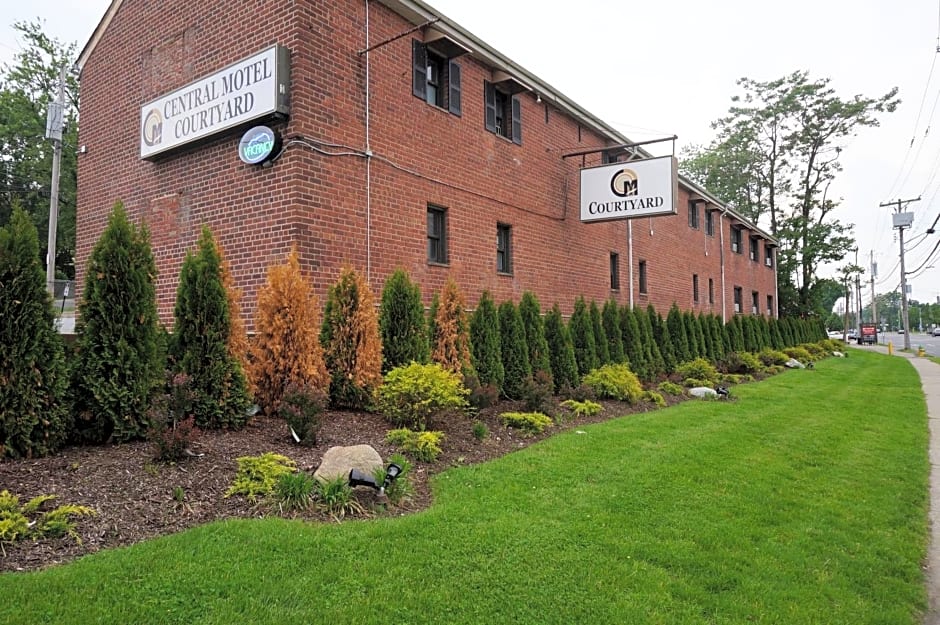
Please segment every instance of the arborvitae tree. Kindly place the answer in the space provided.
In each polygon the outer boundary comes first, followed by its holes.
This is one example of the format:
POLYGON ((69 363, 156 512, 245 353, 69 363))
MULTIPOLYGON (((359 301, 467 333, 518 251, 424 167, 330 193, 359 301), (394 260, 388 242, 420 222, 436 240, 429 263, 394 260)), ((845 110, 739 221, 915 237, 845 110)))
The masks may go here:
POLYGON ((464 296, 453 279, 449 278, 443 289, 439 300, 438 309, 435 315, 436 339, 432 352, 432 360, 440 364, 446 369, 465 376, 473 372, 470 353, 469 325, 465 305, 464 296))
POLYGON ((529 354, 529 361, 534 375, 537 371, 544 371, 551 376, 551 367, 544 329, 544 322, 541 315, 540 304, 535 295, 529 291, 524 291, 518 309, 523 322, 529 354))
POLYGON ((610 363, 610 357, 607 338, 603 326, 600 311, 595 301, 592 300, 589 306, 589 311, 591 322, 592 331, 594 335, 595 349, 597 357, 597 366, 602 366, 610 363))
POLYGON ((592 323, 584 297, 579 295, 575 303, 573 313, 569 321, 568 327, 574 347, 579 377, 582 377, 598 366, 598 361, 592 323))
POLYGON ((382 369, 384 374, 396 367, 407 365, 413 361, 422 364, 427 363, 429 356, 429 347, 427 325, 419 285, 411 281, 406 271, 400 268, 395 270, 386 282, 383 288, 379 319, 382 343, 383 364, 382 369))
POLYGON ((699 337, 695 325, 695 316, 689 311, 683 311, 682 316, 683 324, 688 341, 690 359, 695 359, 702 356, 703 349, 699 341, 699 337))
POLYGON ((660 353, 663 367, 662 372, 670 375, 674 370, 678 363, 675 346, 670 334, 668 326, 662 316, 650 305, 647 307, 647 314, 656 347, 660 353))
POLYGON ((55 315, 45 281, 45 272, 39 261, 39 243, 36 229, 25 212, 14 205, 9 225, 0 230, 0 349, 0 459, 44 456, 59 449, 66 440, 70 427, 70 412, 67 404, 68 374, 62 341, 54 327, 55 315))
POLYGON ((644 380, 650 379, 651 375, 647 352, 643 345, 640 327, 635 314, 629 307, 624 306, 619 309, 619 324, 625 360, 629 363, 631 369, 639 377, 644 380))
POLYGON ((713 363, 718 362, 710 325, 710 321, 707 315, 703 313, 696 317, 696 328, 703 347, 702 357, 713 363))
POLYGON ((196 254, 187 253, 181 269, 174 313, 175 325, 172 340, 173 370, 189 376, 189 387, 193 393, 192 407, 196 425, 202 428, 239 428, 249 419, 246 412, 249 402, 246 377, 239 361, 231 355, 229 349, 231 329, 229 303, 222 277, 221 261, 209 227, 203 227, 196 254))
POLYGON ((718 327, 723 349, 725 356, 735 351, 732 340, 731 322, 724 322, 716 316, 716 320, 718 324, 718 327))
POLYGON ((712 339, 712 343, 714 350, 714 362, 718 363, 724 360, 726 354, 725 343, 725 334, 721 320, 717 315, 708 315, 708 325, 712 339))
POLYGON ((255 322, 255 335, 250 347, 250 365, 248 370, 256 400, 266 415, 276 415, 282 399, 289 388, 306 388, 326 397, 329 390, 330 378, 319 339, 320 317, 319 305, 308 282, 302 277, 297 251, 295 247, 290 253, 285 264, 268 267, 266 284, 259 290, 255 322))
POLYGON ((545 335, 548 346, 552 375, 556 394, 566 387, 572 389, 577 388, 580 384, 573 343, 562 316, 557 302, 545 316, 545 335))
POLYGON ((733 352, 740 352, 747 351, 747 347, 744 334, 743 333, 743 326, 740 314, 736 315, 728 322, 729 330, 729 336, 733 352))
POLYGON ((780 334, 779 320, 775 318, 768 319, 768 323, 772 349, 779 351, 783 350, 786 347, 783 340, 781 333, 780 334))
POLYGON ((154 393, 165 377, 158 344, 158 324, 155 293, 156 268, 146 227, 137 228, 129 222, 122 205, 117 203, 109 216, 108 224, 89 257, 76 331, 77 357, 72 386, 75 399, 76 432, 79 438, 88 442, 125 441, 144 437, 151 424, 148 413, 154 393))
POLYGON ((336 283, 330 288, 320 337, 327 368, 331 373, 330 399, 333 406, 355 409, 366 409, 370 407, 374 391, 381 383, 382 347, 373 294, 364 277, 350 266, 345 266, 342 270, 336 283))
MULTIPOLYGON (((607 342, 610 362, 617 364, 623 363, 626 361, 620 324, 620 314, 619 307, 616 301, 610 298, 605 304, 602 311, 602 323, 604 332, 607 342)), ((637 373, 635 367, 633 372, 637 373)))
POLYGON ((792 318, 787 317, 782 320, 781 328, 785 342, 785 347, 792 347, 798 344, 794 331, 794 326, 792 318))
POLYGON ((666 317, 666 323, 672 343, 674 353, 677 364, 686 362, 692 359, 689 347, 688 334, 685 327, 682 314, 677 305, 673 303, 666 317))
POLYGON ((502 394, 505 375, 502 359, 500 320, 494 301, 489 291, 484 290, 475 310, 470 319, 470 338, 471 358, 473 366, 480 384, 484 386, 491 386, 502 394))
POLYGON ((651 370, 656 375, 666 374, 667 370, 665 358, 660 347, 662 318, 658 314, 650 303, 644 312, 642 308, 634 311, 637 317, 643 339, 643 343, 647 348, 652 369, 651 370))
POLYGON ((532 372, 528 357, 528 347, 526 343, 525 329, 518 310, 511 300, 500 303, 499 310, 500 338, 503 368, 505 372, 503 391, 504 396, 510 399, 521 399, 532 372))
POLYGON ((773 343, 770 328, 770 324, 768 318, 762 315, 758 317, 760 329, 762 348, 772 348, 773 343))

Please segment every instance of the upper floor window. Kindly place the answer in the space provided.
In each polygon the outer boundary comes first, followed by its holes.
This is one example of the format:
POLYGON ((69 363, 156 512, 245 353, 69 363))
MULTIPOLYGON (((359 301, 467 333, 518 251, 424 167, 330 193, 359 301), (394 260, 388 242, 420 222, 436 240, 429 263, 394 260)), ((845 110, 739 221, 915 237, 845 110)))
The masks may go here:
POLYGON ((690 228, 697 229, 699 228, 699 217, 698 202, 691 200, 688 203, 688 223, 690 228))
POLYGON ((711 210, 705 210, 705 229, 706 235, 710 236, 714 236, 714 215, 715 211, 711 210))
POLYGON ((427 237, 428 261, 435 263, 447 263, 446 224, 446 210, 443 208, 429 205, 427 211, 427 237))
POLYGON ((749 257, 751 261, 757 262, 759 259, 759 251, 758 243, 759 239, 755 237, 749 237, 749 257))
POLYGON ((517 144, 521 144, 521 103, 518 97, 509 94, 488 81, 484 81, 485 117, 485 126, 487 130, 511 140, 517 144))
POLYGON ((461 72, 460 67, 456 62, 437 53, 421 42, 413 39, 413 94, 431 104, 448 110, 455 115, 461 115, 461 72))
POLYGON ((769 267, 773 267, 773 247, 770 245, 765 245, 765 257, 764 262, 765 266, 769 267))
POLYGON ((499 223, 497 226, 497 271, 500 273, 512 273, 512 260, 511 253, 512 249, 511 242, 511 226, 506 224, 499 223))
POLYGON ((742 248, 742 235, 741 228, 734 225, 732 225, 730 230, 731 240, 731 251, 739 254, 743 253, 742 248))

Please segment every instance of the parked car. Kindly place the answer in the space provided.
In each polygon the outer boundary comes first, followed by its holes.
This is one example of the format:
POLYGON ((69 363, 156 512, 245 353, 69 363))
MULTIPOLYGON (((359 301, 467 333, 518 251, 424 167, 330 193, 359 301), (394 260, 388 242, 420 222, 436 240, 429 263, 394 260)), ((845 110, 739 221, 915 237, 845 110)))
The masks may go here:
POLYGON ((905 332, 904 328, 902 327, 897 330, 898 334, 904 334, 905 332))
POLYGON ((932 332, 932 336, 940 336, 940 326, 936 327, 935 327, 932 332))

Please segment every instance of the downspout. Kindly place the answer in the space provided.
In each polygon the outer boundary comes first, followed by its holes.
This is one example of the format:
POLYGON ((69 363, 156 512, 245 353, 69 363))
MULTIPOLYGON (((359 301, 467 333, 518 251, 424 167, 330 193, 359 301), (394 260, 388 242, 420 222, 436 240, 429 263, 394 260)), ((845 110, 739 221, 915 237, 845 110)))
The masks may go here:
POLYGON ((771 313, 773 317, 779 319, 779 285, 777 269, 777 247, 772 247, 772 258, 775 281, 774 310, 771 313))
POLYGON ((370 40, 370 13, 369 8, 370 0, 365 0, 365 121, 365 145, 366 167, 366 253, 366 274, 367 282, 371 284, 371 164, 372 154, 370 140, 370 60, 369 56, 370 40))
POLYGON ((632 220, 627 219, 628 231, 627 235, 628 251, 629 283, 629 304, 631 311, 634 307, 634 278, 633 255, 633 237, 632 220))
POLYGON ((722 211, 719 215, 720 245, 720 271, 721 293, 722 319, 723 323, 727 323, 726 306, 727 293, 726 292, 725 261, 725 244, 724 235, 723 216, 727 213, 727 209, 723 207, 722 211))

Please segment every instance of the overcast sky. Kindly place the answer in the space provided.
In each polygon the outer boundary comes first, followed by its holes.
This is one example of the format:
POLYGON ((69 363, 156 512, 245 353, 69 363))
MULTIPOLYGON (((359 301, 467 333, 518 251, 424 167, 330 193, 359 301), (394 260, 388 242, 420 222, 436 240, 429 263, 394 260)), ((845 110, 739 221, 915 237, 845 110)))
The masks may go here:
MULTIPOLYGON (((793 0, 775 4, 742 0, 645 0, 581 0, 574 2, 483 0, 430 0, 432 6, 635 141, 678 134, 677 153, 686 145, 708 143, 713 135, 709 124, 727 111, 738 77, 769 81, 797 70, 808 70, 812 78, 830 77, 837 93, 845 99, 857 94, 875 98, 898 86, 902 102, 896 113, 883 115, 881 127, 864 129, 846 145, 841 160, 845 169, 829 191, 843 200, 836 217, 856 225, 860 264, 867 268, 870 251, 878 265, 877 293, 898 288, 898 245, 891 224, 891 209, 878 207, 881 202, 922 197, 907 209, 915 214, 913 231, 906 231, 908 272, 924 264, 937 266, 909 277, 915 299, 935 302, 940 295, 940 250, 930 258, 940 233, 920 237, 940 213, 940 109, 940 58, 931 74, 940 36, 940 0, 793 0)), ((109 0, 0 0, 0 62, 7 62, 20 46, 10 25, 17 20, 45 19, 46 32, 64 42, 76 41, 80 50, 109 5, 109 0)), ((669 143, 649 149, 658 155, 672 150, 669 143)))

